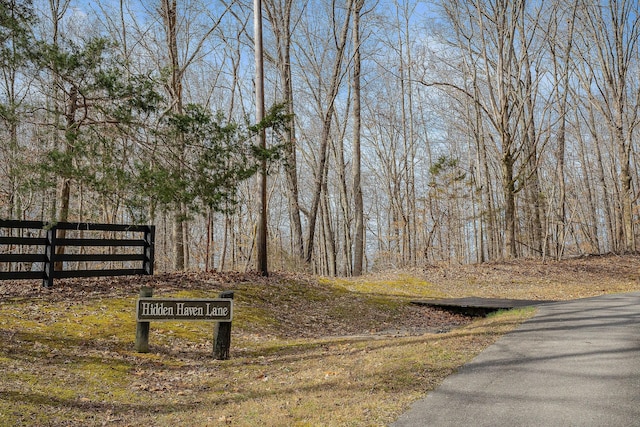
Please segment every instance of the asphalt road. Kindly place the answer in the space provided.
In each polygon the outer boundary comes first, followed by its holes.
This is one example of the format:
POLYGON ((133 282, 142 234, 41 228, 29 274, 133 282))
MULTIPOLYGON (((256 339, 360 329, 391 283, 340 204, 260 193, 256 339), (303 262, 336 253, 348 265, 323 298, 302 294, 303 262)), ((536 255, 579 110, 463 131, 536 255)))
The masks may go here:
POLYGON ((455 374, 447 378, 440 387, 415 404, 392 425, 393 427, 532 426, 539 427, 566 426, 609 426, 613 427, 640 426, 640 292, 604 296, 538 306, 538 313, 514 331, 504 336, 455 374))

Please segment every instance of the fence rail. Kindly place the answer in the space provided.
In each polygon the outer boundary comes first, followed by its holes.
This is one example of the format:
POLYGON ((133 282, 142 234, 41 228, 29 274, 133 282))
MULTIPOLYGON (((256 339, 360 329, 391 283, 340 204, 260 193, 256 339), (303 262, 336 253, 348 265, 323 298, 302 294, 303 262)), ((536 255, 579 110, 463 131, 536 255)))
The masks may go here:
POLYGON ((35 221, 0 220, 0 280, 42 279, 45 287, 52 287, 55 278, 92 277, 134 275, 153 275, 155 227, 150 225, 99 224, 93 223, 51 223, 35 221), (103 263, 130 263, 135 268, 84 268, 68 269, 71 262, 88 264, 103 263), (64 237, 67 231, 92 232, 102 232, 101 236, 88 238, 83 236, 70 238, 64 237), (106 233, 116 234, 120 233, 125 234, 124 238, 105 237, 106 233), (89 248, 102 248, 102 252, 94 253, 84 253, 89 248), (20 266, 29 265, 29 271, 18 271, 20 266), (111 253, 123 248, 129 248, 126 253, 111 253), (33 264, 42 264, 41 268, 34 269, 33 264), (140 238, 131 238, 131 234, 137 234, 140 238), (64 230, 59 238, 59 230, 64 230), (113 252, 104 252, 105 248, 113 252))

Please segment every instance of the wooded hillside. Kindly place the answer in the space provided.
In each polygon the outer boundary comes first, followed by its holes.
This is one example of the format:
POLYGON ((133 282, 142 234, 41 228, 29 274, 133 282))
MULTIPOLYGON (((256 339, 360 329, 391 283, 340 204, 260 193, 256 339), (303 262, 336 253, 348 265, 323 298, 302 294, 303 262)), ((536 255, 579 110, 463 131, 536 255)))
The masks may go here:
POLYGON ((369 270, 419 266, 442 261, 469 263, 526 257, 551 258, 638 250, 638 129, 640 101, 640 5, 634 1, 560 1, 364 0, 295 2, 291 0, 234 1, 170 0, 1 0, 0 5, 0 218, 84 222, 149 223, 157 225, 157 271, 192 269, 245 270, 254 268, 261 211, 261 170, 267 168, 267 244, 270 269, 307 271, 327 275, 357 275, 369 270), (262 2, 266 119, 256 125, 253 9, 262 2), (266 130, 266 149, 256 141, 266 130))

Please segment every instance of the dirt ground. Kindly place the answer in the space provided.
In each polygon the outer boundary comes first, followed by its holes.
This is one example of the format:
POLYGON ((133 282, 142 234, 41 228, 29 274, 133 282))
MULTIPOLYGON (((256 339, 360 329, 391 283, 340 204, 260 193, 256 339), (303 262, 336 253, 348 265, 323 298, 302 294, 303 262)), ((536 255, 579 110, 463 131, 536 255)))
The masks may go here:
POLYGON ((251 273, 176 273, 142 277, 58 280, 52 289, 44 289, 38 281, 0 282, 0 387, 0 425, 103 426, 191 426, 388 425, 413 402, 534 312, 513 311, 483 320, 409 303, 413 300, 467 296, 556 300, 578 298, 608 293, 640 290, 640 255, 615 256, 611 255, 560 261, 523 260, 479 265, 433 265, 418 269, 371 274, 360 278, 324 278, 292 273, 273 272, 268 279, 251 273), (134 302, 142 286, 152 287, 156 296, 195 298, 217 296, 222 290, 235 290, 232 358, 226 362, 211 359, 211 325, 198 322, 154 324, 150 354, 133 352, 134 302))
POLYGON ((502 298, 515 298, 541 300, 567 300, 595 296, 605 293, 613 293, 640 290, 640 254, 619 255, 609 254, 575 258, 559 261, 521 260, 470 265, 447 265, 429 266, 423 269, 422 277, 429 282, 437 284, 437 288, 452 297, 476 296, 502 298))
POLYGON ((303 338, 316 338, 329 336, 392 335, 398 336, 417 335, 430 332, 445 332, 468 323, 471 319, 467 316, 422 306, 406 304, 406 299, 382 310, 374 304, 367 304, 369 296, 365 295, 361 297, 350 292, 340 292, 312 278, 288 273, 272 273, 268 279, 252 273, 230 273, 202 272, 161 274, 150 277, 130 277, 87 279, 68 279, 56 281, 53 289, 46 289, 36 282, 0 282, 0 301, 25 298, 46 301, 63 301, 70 304, 105 298, 126 298, 136 295, 141 286, 154 288, 154 295, 174 294, 187 291, 203 292, 207 297, 216 296, 220 291, 232 289, 236 292, 235 306, 237 311, 250 310, 266 314, 270 317, 266 322, 260 321, 234 327, 235 334, 254 335, 255 339, 273 337, 290 339, 303 338))
MULTIPOLYGON (((277 332, 268 324, 251 326, 252 334, 274 334, 286 338, 316 338, 322 336, 343 336, 380 334, 413 335, 429 332, 443 332, 470 322, 468 317, 428 307, 405 304, 413 291, 415 299, 469 296, 550 300, 564 300, 593 296, 606 293, 640 290, 640 255, 607 255, 584 257, 561 261, 521 260, 506 262, 469 265, 432 265, 419 269, 372 274, 358 279, 345 279, 341 282, 347 288, 356 283, 374 283, 386 293, 389 288, 408 289, 400 299, 400 303, 387 310, 367 310, 367 304, 353 304, 354 292, 338 292, 315 277, 292 273, 275 272, 266 278, 253 273, 188 272, 184 273, 159 274, 151 277, 131 277, 57 280, 54 289, 44 289, 38 281, 0 282, 0 300, 31 298, 53 301, 84 301, 88 299, 130 297, 138 292, 141 286, 152 286, 156 295, 192 290, 205 291, 210 295, 233 288, 237 293, 236 306, 272 313, 278 326, 277 332), (411 276, 411 284, 407 284, 407 276, 411 276), (359 313, 344 313, 354 309, 359 313)), ((363 294, 362 298, 371 298, 371 294, 363 294)))

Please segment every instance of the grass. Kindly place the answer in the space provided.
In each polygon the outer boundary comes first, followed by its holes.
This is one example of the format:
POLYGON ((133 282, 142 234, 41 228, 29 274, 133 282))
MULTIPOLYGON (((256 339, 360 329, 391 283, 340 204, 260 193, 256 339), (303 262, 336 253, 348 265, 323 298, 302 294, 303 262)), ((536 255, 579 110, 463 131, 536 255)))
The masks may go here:
POLYGON ((435 285, 424 280, 408 274, 400 273, 381 276, 368 276, 351 279, 344 279, 324 278, 320 279, 320 283, 326 283, 335 286, 339 286, 350 292, 361 293, 372 295, 377 294, 388 300, 390 295, 404 299, 429 298, 438 298, 445 297, 446 293, 438 289, 435 285))
MULTIPOLYGON (((468 327, 445 334, 433 334, 396 338, 382 336, 332 337, 286 339, 271 336, 258 340, 250 334, 233 335, 232 360, 218 361, 210 359, 212 325, 205 322, 160 322, 151 324, 152 354, 140 354, 133 351, 135 298, 102 298, 85 302, 13 300, 1 302, 0 336, 5 344, 0 351, 0 365, 3 375, 0 385, 0 425, 14 426, 49 425, 151 425, 156 426, 279 425, 386 425, 412 402, 526 316, 507 313, 492 319, 479 320, 468 327)), ((384 298, 378 287, 370 299, 342 286, 327 283, 316 291, 299 289, 283 296, 281 302, 303 298, 327 304, 326 295, 350 295, 363 306, 351 311, 340 306, 331 308, 331 315, 348 322, 350 314, 365 309, 387 310, 400 304, 395 298, 384 298)), ((253 324, 266 329, 277 323, 267 308, 237 309, 237 321, 239 331, 251 330, 253 324)), ((180 297, 202 297, 202 291, 181 292, 180 297)))
MULTIPOLYGON (((236 304, 230 361, 212 360, 212 323, 202 322, 152 322, 150 339, 151 353, 142 354, 134 352, 136 290, 112 295, 94 295, 76 299, 53 297, 0 299, 0 425, 5 426, 341 426, 386 426, 418 399, 501 336, 534 314, 533 309, 510 310, 469 322, 446 333, 420 333, 396 336, 377 333, 362 333, 380 322, 396 321, 407 313, 409 300, 454 295, 461 291, 457 281, 451 288, 404 274, 353 280, 281 280, 270 284, 243 282, 234 284, 236 304)), ((205 297, 219 292, 208 284, 184 289, 170 289, 162 296, 205 297)), ((546 295, 544 286, 535 287, 530 283, 514 283, 506 295, 546 295)), ((490 287, 476 280, 473 290, 493 293, 508 286, 502 283, 490 287)), ((607 285, 584 285, 592 293, 594 287, 631 290, 613 282, 607 285)), ((551 280, 548 293, 560 293, 558 281, 551 280)), ((580 290, 572 283, 566 292, 572 295, 580 290)))

